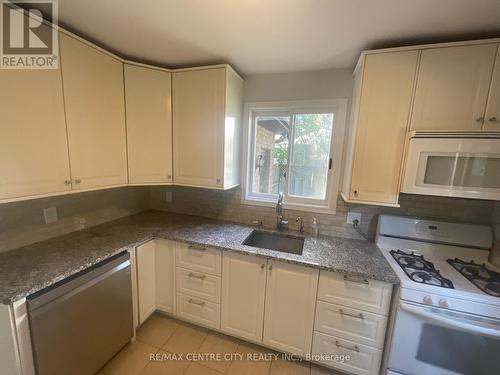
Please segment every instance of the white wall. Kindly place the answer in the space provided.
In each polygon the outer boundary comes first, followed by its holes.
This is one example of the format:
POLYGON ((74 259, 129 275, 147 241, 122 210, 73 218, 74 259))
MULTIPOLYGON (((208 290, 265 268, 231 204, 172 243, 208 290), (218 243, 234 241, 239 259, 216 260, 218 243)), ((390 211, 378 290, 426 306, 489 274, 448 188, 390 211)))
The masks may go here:
POLYGON ((351 69, 329 69, 331 70, 310 71, 286 73, 251 75, 245 77, 244 94, 244 102, 265 101, 309 100, 322 99, 345 98, 351 99, 353 86, 353 77, 351 69))

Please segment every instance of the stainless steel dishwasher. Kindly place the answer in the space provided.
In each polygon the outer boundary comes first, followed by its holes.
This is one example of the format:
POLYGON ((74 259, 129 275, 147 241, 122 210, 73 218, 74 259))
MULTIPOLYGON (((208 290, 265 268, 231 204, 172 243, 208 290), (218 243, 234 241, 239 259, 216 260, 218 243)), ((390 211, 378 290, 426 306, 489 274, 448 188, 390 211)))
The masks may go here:
POLYGON ((38 375, 87 375, 94 374, 122 348, 133 337, 133 322, 131 276, 130 257, 128 253, 122 253, 75 275, 53 286, 29 296, 27 300, 36 371, 38 375))

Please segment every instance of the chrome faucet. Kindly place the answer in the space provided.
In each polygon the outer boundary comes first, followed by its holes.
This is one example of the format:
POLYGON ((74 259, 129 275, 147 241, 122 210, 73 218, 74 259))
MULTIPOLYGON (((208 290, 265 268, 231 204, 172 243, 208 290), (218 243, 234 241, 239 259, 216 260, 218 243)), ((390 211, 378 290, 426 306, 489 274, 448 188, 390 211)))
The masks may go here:
POLYGON ((277 219, 276 224, 276 228, 277 230, 281 230, 288 225, 288 221, 284 220, 283 219, 283 194, 284 193, 280 192, 278 197, 278 201, 276 207, 277 219))
POLYGON ((298 227, 298 231, 301 233, 305 232, 304 231, 304 225, 302 217, 300 217, 300 216, 296 218, 296 222, 298 227))

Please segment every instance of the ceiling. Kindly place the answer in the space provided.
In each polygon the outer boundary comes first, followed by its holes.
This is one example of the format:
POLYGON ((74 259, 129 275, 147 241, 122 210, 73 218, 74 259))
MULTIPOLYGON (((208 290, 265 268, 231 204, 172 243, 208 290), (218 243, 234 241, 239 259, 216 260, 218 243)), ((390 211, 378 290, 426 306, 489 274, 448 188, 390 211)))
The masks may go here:
POLYGON ((145 1, 117 0, 59 0, 59 21, 61 25, 125 57, 168 67, 181 67, 202 64, 228 62, 243 74, 255 74, 341 68, 352 68, 363 49, 405 45, 424 42, 436 42, 500 36, 500 0, 149 0, 145 1))

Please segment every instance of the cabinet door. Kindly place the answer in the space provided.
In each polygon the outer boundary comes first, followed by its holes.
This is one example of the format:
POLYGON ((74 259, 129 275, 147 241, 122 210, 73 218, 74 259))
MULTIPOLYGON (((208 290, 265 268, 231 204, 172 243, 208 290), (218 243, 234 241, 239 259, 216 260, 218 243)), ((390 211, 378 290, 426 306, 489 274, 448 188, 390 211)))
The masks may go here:
POLYGON ((267 284, 265 303, 265 310, 263 343, 268 346, 291 353, 303 356, 310 353, 311 347, 318 278, 318 270, 302 266, 278 262, 269 260, 268 263, 267 284))
POLYGON ((411 130, 440 131, 481 131, 497 45, 493 44, 465 46, 427 49, 421 52, 421 56, 411 126, 411 130))
POLYGON ((60 70, 0 70, 0 111, 2 118, 0 128, 0 200, 4 199, 35 195, 63 192, 71 189, 69 164, 61 76, 60 70))
POLYGON ((61 34, 60 42, 61 60, 71 167, 74 189, 80 189, 127 184, 126 138, 123 79, 123 63, 65 34, 61 34))
POLYGON ((137 247, 136 257, 137 265, 137 281, 138 293, 139 315, 139 324, 141 324, 156 310, 156 288, 155 265, 155 241, 150 241, 137 247))
POLYGON ((487 105, 485 116, 485 123, 482 129, 486 131, 491 131, 500 132, 500 44, 497 50, 497 54, 490 88, 490 92, 488 100, 487 105))
POLYGON ((129 183, 172 183, 172 135, 171 102, 171 73, 158 70, 124 64, 125 80, 126 114, 128 157, 129 183))
POLYGON ((358 119, 349 199, 355 201, 388 204, 396 204, 398 199, 400 174, 402 165, 403 153, 418 57, 418 51, 373 54, 366 57, 363 74, 362 89, 359 105, 358 119))
POLYGON ((175 274, 174 251, 174 246, 171 241, 163 240, 154 240, 155 250, 155 282, 156 308, 165 312, 175 314, 175 274))
POLYGON ((220 68, 212 69, 188 71, 173 73, 173 116, 174 138, 174 179, 177 184, 212 187, 223 187, 224 154, 225 88, 225 68, 220 68))
POLYGON ((239 254, 224 253, 223 258, 221 316, 221 329, 225 332, 246 339, 256 342, 261 342, 262 338, 266 281, 266 267, 267 261, 262 258, 239 254))

